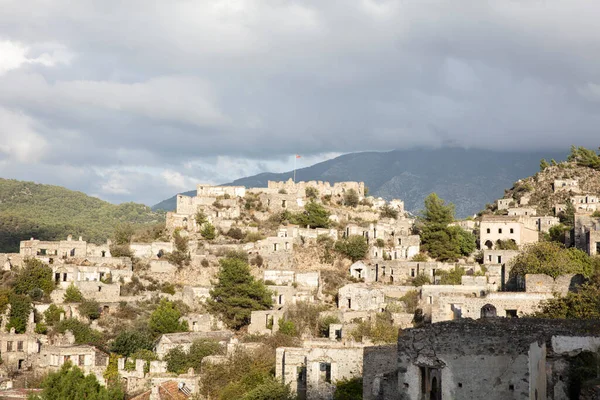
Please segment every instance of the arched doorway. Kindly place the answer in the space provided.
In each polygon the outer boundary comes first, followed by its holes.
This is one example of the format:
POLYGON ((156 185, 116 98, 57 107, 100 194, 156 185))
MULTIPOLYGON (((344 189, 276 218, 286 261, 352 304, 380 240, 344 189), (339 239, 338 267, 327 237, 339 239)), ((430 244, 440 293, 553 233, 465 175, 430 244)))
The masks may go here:
POLYGON ((487 249, 491 250, 493 247, 493 243, 489 240, 487 240, 484 244, 487 248, 487 249))
POLYGON ((486 318, 495 317, 497 316, 497 312, 496 307, 490 304, 485 304, 481 309, 481 318, 486 318))

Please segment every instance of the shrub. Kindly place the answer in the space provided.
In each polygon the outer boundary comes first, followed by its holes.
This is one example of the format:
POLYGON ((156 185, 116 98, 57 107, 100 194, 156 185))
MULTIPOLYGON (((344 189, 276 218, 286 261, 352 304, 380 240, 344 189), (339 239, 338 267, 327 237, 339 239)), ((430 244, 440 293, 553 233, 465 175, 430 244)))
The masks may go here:
POLYGON ((318 198, 319 194, 319 192, 317 188, 313 187, 306 187, 305 192, 306 197, 310 199, 315 200, 318 198))
POLYGON ((379 248, 381 248, 385 247, 385 243, 383 239, 379 238, 376 241, 375 246, 379 248))
POLYGON ((386 204, 381 208, 380 213, 380 218, 391 218, 396 219, 398 216, 398 210, 394 209, 394 208, 387 204, 386 204))
POLYGON ((109 248, 110 253, 112 257, 129 257, 129 258, 133 257, 133 252, 130 248, 129 244, 117 245, 119 244, 111 244, 109 248))
POLYGON ((264 237, 261 233, 257 232, 247 232, 243 240, 245 243, 256 242, 260 240, 264 239, 264 237))
POLYGON ((186 321, 180 322, 181 313, 173 303, 165 299, 161 299, 159 305, 152 313, 149 320, 148 325, 153 333, 160 334, 180 332, 184 332, 188 330, 188 325, 186 321))
POLYGON ((297 332, 296 326, 293 321, 284 319, 285 318, 281 318, 278 323, 279 325, 279 332, 282 334, 290 336, 298 336, 298 330, 297 332))
POLYGON ((411 261, 422 262, 427 262, 429 258, 427 256, 425 253, 418 253, 412 257, 411 261))
POLYGON ((588 278, 592 276, 594 272, 598 267, 599 260, 589 256, 584 252, 578 249, 572 248, 567 249, 559 243, 553 242, 540 242, 526 246, 524 250, 512 260, 512 266, 509 277, 513 278, 518 276, 523 277, 527 274, 545 274, 555 278, 560 275, 565 274, 581 274, 588 278))
POLYGON ((495 244, 495 248, 498 250, 519 250, 518 246, 514 240, 499 240, 501 239, 497 240, 495 244))
POLYGON ((141 350, 153 350, 153 341, 149 332, 137 330, 126 330, 119 333, 110 346, 110 351, 126 357, 128 357, 141 350))
POLYGON ((404 295, 400 299, 404 304, 406 312, 411 314, 415 312, 418 306, 419 300, 419 292, 415 290, 411 290, 404 295))
POLYGON ((164 254, 164 258, 173 264, 181 267, 185 265, 189 265, 191 258, 189 254, 188 243, 189 239, 181 235, 181 229, 176 229, 173 234, 175 249, 173 252, 164 254))
POLYGON ((462 276, 465 275, 465 270, 461 267, 455 266, 454 270, 448 271, 440 270, 436 271, 436 275, 440 277, 440 284, 445 285, 461 285, 462 281, 462 276))
POLYGON ((56 332, 64 334, 68 330, 72 332, 75 338, 75 344, 83 344, 98 345, 103 344, 102 335, 100 332, 93 329, 87 324, 73 318, 69 318, 59 322, 55 326, 56 332))
POLYGON ((351 207, 355 207, 358 205, 359 201, 359 197, 357 192, 353 189, 348 189, 344 194, 344 198, 343 196, 344 201, 344 205, 351 207))
POLYGON ((99 318, 101 314, 100 310, 100 306, 98 302, 94 300, 86 300, 84 299, 81 303, 78 308, 79 312, 82 316, 86 317, 91 320, 94 320, 99 318))
POLYGON ((316 338, 320 333, 319 316, 320 312, 324 311, 328 306, 312 304, 305 302, 298 302, 288 307, 285 315, 285 319, 294 323, 296 329, 297 335, 304 335, 306 334, 316 338))
POLYGON ((339 240, 335 243, 335 249, 337 252, 342 254, 350 259, 354 262, 365 258, 367 254, 368 250, 368 246, 367 242, 365 238, 359 235, 352 235, 345 239, 339 240))
POLYGON ((188 364, 187 355, 181 346, 177 346, 169 351, 165 356, 164 359, 167 363, 167 371, 179 374, 185 373, 189 368, 188 364))
POLYGON ((44 323, 42 322, 40 322, 36 324, 35 329, 35 333, 40 334, 47 334, 48 330, 48 326, 44 323))
POLYGON ((418 287, 428 284, 431 284, 430 278, 423 274, 419 274, 418 276, 414 278, 412 282, 413 286, 418 287))
POLYGON ((195 219, 196 223, 198 226, 202 226, 204 224, 208 221, 206 214, 203 212, 204 211, 198 210, 195 215, 195 219))
POLYGON ((192 344, 187 355, 188 368, 190 367, 194 369, 196 373, 199 373, 202 361, 204 357, 212 355, 223 354, 224 350, 222 346, 216 341, 207 339, 196 339, 192 344))
POLYGON ((251 261, 251 265, 254 265, 258 267, 262 267, 264 262, 263 258, 261 255, 257 254, 251 261))
POLYGON ((298 398, 292 394, 289 386, 284 384, 280 381, 270 376, 257 386, 245 394, 242 400, 294 400, 298 398))
POLYGON ((71 284, 66 290, 65 295, 64 293, 63 299, 65 303, 78 303, 83 302, 84 298, 80 290, 73 285, 75 284, 71 284))
POLYGON ((355 330, 350 332, 350 336, 357 341, 361 341, 368 338, 377 344, 386 343, 395 343, 398 339, 398 327, 393 324, 390 313, 386 312, 376 314, 375 321, 373 322, 367 321, 359 323, 355 330))
POLYGON ((322 337, 329 337, 329 332, 331 323, 332 324, 338 324, 340 323, 339 319, 335 316, 327 316, 320 318, 318 321, 318 326, 319 336, 322 337))
POLYGON ((245 263, 248 263, 248 254, 246 251, 242 250, 236 250, 230 249, 232 250, 228 250, 225 254, 225 258, 234 259, 240 260, 241 261, 245 263))
POLYGON ((44 320, 47 325, 52 326, 60 321, 60 317, 61 313, 64 313, 64 309, 61 307, 56 306, 55 304, 51 304, 48 308, 44 313, 44 320))
POLYGON ((244 234, 242 230, 238 227, 231 227, 227 233, 227 236, 233 239, 239 240, 243 238, 244 236, 244 234))
POLYGON ((163 293, 165 293, 173 295, 177 292, 176 291, 175 285, 169 282, 163 282, 161 285, 160 291, 163 293))
POLYGON ((201 236, 206 239, 209 240, 213 240, 215 239, 217 235, 215 227, 211 224, 207 222, 203 225, 201 230, 200 231, 201 236))
POLYGON ((333 400, 362 400, 363 396, 363 383, 362 378, 353 378, 349 379, 345 379, 335 382, 336 389, 334 393, 333 400))
POLYGON ((50 372, 42 383, 42 391, 38 394, 32 394, 28 399, 35 400, 52 400, 56 399, 67 400, 78 400, 82 399, 99 400, 109 399, 114 400, 124 400, 124 395, 119 385, 109 383, 108 388, 100 384, 94 374, 84 375, 81 369, 75 366, 70 362, 65 362, 58 372, 50 372))

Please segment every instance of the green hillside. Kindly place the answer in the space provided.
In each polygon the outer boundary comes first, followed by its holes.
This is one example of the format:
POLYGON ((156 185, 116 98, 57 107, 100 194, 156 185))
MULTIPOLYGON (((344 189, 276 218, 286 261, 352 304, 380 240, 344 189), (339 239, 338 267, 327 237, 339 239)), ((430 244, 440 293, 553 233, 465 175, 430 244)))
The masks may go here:
POLYGON ((52 240, 65 239, 69 233, 76 237, 81 236, 89 242, 101 243, 111 236, 116 225, 123 223, 130 223, 136 225, 155 223, 164 221, 164 213, 153 211, 145 205, 133 203, 126 203, 115 205, 79 192, 69 190, 62 187, 0 178, 0 252, 18 252, 19 241, 33 237, 44 240, 52 240))

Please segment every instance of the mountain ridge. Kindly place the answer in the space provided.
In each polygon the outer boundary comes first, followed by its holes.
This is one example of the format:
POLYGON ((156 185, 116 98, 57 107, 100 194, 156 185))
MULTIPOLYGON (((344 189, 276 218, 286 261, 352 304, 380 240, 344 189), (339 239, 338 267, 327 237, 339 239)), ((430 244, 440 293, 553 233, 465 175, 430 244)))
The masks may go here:
MULTIPOLYGON (((371 195, 387 199, 398 198, 404 201, 408 211, 417 212, 422 208, 423 199, 430 193, 435 192, 442 198, 455 204, 457 217, 462 218, 475 214, 491 202, 498 198, 519 179, 532 175, 539 170, 540 159, 545 158, 564 159, 567 153, 542 151, 528 152, 480 150, 478 149, 443 148, 433 149, 394 150, 387 152, 368 152, 350 153, 306 167, 296 170, 296 181, 316 180, 333 182, 346 181, 362 181, 369 187, 371 195)), ((238 179, 224 185, 236 185, 250 187, 266 187, 269 180, 281 181, 292 178, 293 170, 281 173, 266 172, 238 179)), ((155 205, 152 209, 174 210, 176 205, 176 197, 174 196, 155 205)), ((190 196, 195 195, 195 190, 181 193, 190 196)))

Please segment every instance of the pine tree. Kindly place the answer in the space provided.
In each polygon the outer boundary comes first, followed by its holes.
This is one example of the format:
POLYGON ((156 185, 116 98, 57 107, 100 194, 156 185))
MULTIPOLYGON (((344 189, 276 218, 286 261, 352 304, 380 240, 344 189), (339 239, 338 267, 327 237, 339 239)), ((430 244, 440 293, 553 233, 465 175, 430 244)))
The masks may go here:
POLYGON ((207 306, 210 312, 220 316, 225 323, 231 328, 238 329, 245 325, 249 324, 251 312, 257 310, 265 310, 270 308, 272 304, 271 294, 262 281, 256 281, 251 274, 248 264, 241 260, 236 258, 226 258, 219 261, 221 267, 218 277, 218 282, 210 292, 210 297, 207 301, 207 306))

